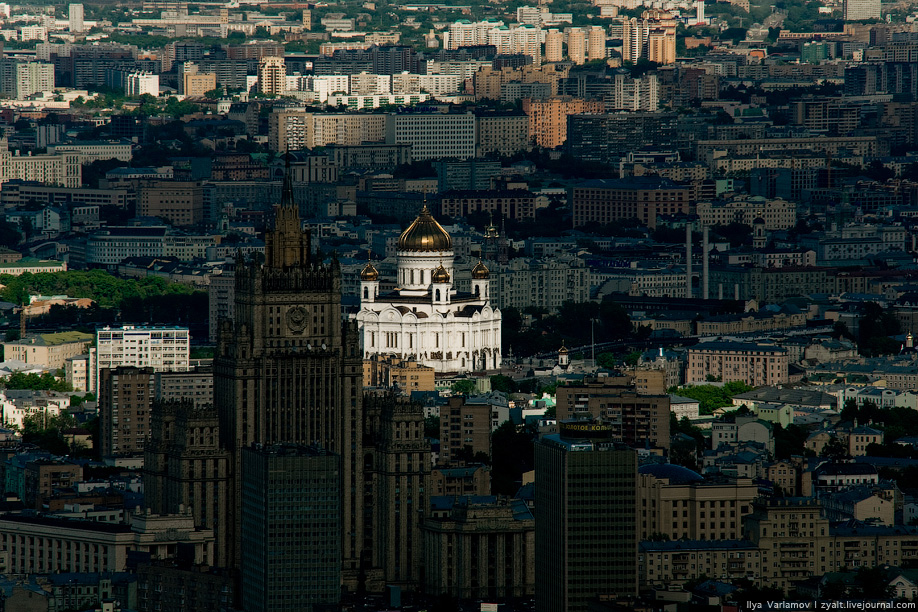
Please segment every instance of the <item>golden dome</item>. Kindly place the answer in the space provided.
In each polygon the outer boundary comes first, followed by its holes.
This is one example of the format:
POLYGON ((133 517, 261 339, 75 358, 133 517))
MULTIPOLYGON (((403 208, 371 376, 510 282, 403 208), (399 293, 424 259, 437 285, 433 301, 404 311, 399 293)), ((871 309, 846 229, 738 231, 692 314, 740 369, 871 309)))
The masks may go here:
POLYGON ((425 204, 417 218, 400 236, 397 247, 399 251, 432 252, 451 250, 452 244, 450 236, 433 217, 425 204))
POLYGON ((489 270, 480 259, 479 262, 472 268, 471 274, 473 279, 489 279, 489 270))
POLYGON ((373 266, 371 262, 368 262, 361 272, 360 275, 360 279, 363 281, 377 281, 379 277, 379 273, 375 267, 373 266))
POLYGON ((447 283, 451 280, 448 272, 441 264, 435 270, 432 275, 432 283, 447 283))

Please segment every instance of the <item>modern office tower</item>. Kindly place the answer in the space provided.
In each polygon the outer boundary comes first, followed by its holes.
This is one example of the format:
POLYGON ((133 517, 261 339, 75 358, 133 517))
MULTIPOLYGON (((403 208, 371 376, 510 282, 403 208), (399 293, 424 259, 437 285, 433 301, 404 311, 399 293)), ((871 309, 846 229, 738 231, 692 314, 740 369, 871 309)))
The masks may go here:
POLYGON ((71 33, 82 33, 84 30, 84 8, 82 4, 69 4, 68 10, 69 24, 69 29, 71 33))
MULTIPOLYGON (((336 259, 327 264, 311 256, 309 232, 303 230, 293 195, 291 172, 288 166, 280 204, 275 210, 274 228, 266 234, 264 260, 238 260, 235 267, 234 320, 220 323, 217 354, 214 361, 214 400, 219 416, 221 446, 234 455, 234 491, 222 517, 231 523, 238 547, 241 517, 241 450, 255 443, 266 445, 278 443, 317 444, 332 453, 341 454, 343 566, 345 585, 356 588, 364 547, 364 520, 362 372, 356 325, 341 323, 341 271, 336 259)), ((230 558, 238 568, 242 551, 236 549, 230 558)))
POLYGON ((535 446, 536 588, 536 609, 563 612, 586 611, 591 601, 636 595, 637 586, 636 482, 637 468, 637 451, 616 445, 611 439, 612 428, 590 421, 568 421, 559 423, 559 433, 543 437, 535 446))
POLYGON ((258 83, 259 91, 264 94, 283 95, 286 93, 286 69, 283 57, 271 57, 263 57, 259 62, 258 67, 258 83))
POLYGON ((99 431, 101 440, 100 449, 102 457, 130 456, 142 454, 150 432, 150 416, 154 385, 154 369, 149 367, 120 366, 115 368, 103 368, 100 373, 98 398, 99 402, 99 431))
POLYGON ((574 63, 579 65, 585 63, 586 59, 586 36, 582 28, 569 28, 567 34, 568 39, 567 46, 567 51, 568 59, 574 63))
POLYGON ((590 61, 597 60, 605 60, 607 56, 606 53, 606 35, 603 26, 592 26, 589 30, 587 42, 588 52, 588 57, 590 61))
POLYGON ((559 62, 563 60, 563 33, 556 29, 549 29, 546 34, 545 41, 545 62, 559 62))
POLYGON ((229 452, 220 448, 218 416, 212 405, 200 404, 189 398, 153 401, 150 420, 150 438, 145 448, 143 474, 145 504, 156 514, 174 514, 188 508, 192 514, 196 528, 212 529, 214 536, 214 554, 209 564, 218 567, 228 567, 227 555, 231 545, 232 525, 221 515, 232 497, 231 457, 229 452))
POLYGON ((243 554, 241 568, 241 603, 244 612, 309 612, 337 604, 340 598, 341 532, 341 457, 315 446, 276 444, 264 446, 255 444, 241 451, 242 516, 241 522, 243 554))
POLYGON ((844 19, 847 21, 856 21, 874 19, 881 19, 881 0, 845 0, 844 5, 844 19))
POLYGON ((104 327, 96 330, 96 346, 90 349, 90 372, 89 391, 95 393, 98 387, 99 376, 102 369, 123 366, 150 367, 157 371, 186 371, 189 367, 190 339, 188 328, 175 327, 150 327, 126 325, 122 327, 104 327))

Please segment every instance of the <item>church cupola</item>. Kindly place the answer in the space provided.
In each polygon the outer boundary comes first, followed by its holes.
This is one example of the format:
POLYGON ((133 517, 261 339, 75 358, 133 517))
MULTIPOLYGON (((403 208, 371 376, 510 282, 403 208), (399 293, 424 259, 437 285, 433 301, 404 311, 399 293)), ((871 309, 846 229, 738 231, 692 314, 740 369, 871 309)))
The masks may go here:
POLYGON ((361 302, 373 302, 378 297, 379 289, 379 272, 369 261, 360 273, 361 302))
POLYGON ((489 278, 490 272, 480 259, 479 262, 473 267, 471 272, 472 282, 472 293, 480 299, 489 299, 489 278))
POLYGON ((449 272, 440 264, 433 272, 431 278, 432 282, 431 287, 431 293, 434 304, 442 305, 450 303, 451 281, 449 272))

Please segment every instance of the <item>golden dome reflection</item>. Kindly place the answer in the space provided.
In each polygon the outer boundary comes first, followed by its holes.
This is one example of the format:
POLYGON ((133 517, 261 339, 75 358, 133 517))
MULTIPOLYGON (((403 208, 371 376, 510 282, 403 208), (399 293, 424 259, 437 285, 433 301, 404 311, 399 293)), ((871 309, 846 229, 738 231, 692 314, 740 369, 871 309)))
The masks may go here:
POLYGON ((425 204, 416 220, 402 233, 398 241, 398 251, 435 252, 452 250, 452 242, 449 235, 433 217, 425 204))

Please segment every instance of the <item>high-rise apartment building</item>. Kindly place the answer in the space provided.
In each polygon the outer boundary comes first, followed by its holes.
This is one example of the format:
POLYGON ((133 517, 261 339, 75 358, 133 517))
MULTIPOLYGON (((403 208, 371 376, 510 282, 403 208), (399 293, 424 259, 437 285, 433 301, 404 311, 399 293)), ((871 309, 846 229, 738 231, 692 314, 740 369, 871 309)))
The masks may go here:
POLYGON ((199 72, 197 65, 187 61, 182 67, 183 68, 179 84, 181 87, 181 93, 190 97, 199 97, 216 88, 217 84, 217 75, 214 73, 199 72))
POLYGON ((881 0, 845 0, 844 5, 844 21, 858 21, 874 19, 882 19, 881 0))
POLYGON ((101 441, 100 448, 102 457, 134 456, 142 453, 151 431, 151 410, 153 394, 154 369, 148 367, 120 366, 112 369, 104 368, 100 373, 98 398, 99 404, 99 429, 101 441))
POLYGON ((159 95, 159 75, 146 72, 132 72, 127 75, 125 81, 125 92, 127 96, 138 97, 145 94, 151 95, 155 97, 159 95))
POLYGON ((606 51, 606 34, 603 26, 591 26, 589 30, 587 42, 588 54, 589 61, 600 60, 605 60, 607 56, 606 51))
POLYGON ((20 62, 15 65, 15 97, 19 100, 24 100, 36 93, 53 91, 55 86, 54 65, 50 63, 38 62, 20 62))
POLYGON ((441 450, 438 464, 447 467, 456 467, 470 461, 480 453, 490 457, 491 451, 492 409, 489 403, 468 403, 464 396, 450 397, 446 405, 440 408, 440 430, 441 450))
POLYGON ((68 13, 69 31, 72 33, 82 33, 84 30, 84 8, 82 4, 68 4, 68 13))
POLYGON ((148 327, 127 325, 122 327, 111 327, 107 326, 96 330, 96 347, 90 348, 90 372, 89 391, 97 392, 101 369, 123 366, 150 367, 157 371, 183 371, 189 368, 190 336, 187 328, 171 327, 148 327))
POLYGON ((241 512, 242 545, 245 551, 241 567, 241 602, 243 612, 275 611, 280 612, 297 612, 321 609, 338 603, 340 596, 341 530, 341 456, 315 446, 276 444, 267 446, 255 445, 242 449, 241 464, 242 505, 241 512))
POLYGON ((641 58, 661 64, 671 64, 675 62, 676 46, 676 20, 667 12, 655 9, 649 11, 645 11, 640 19, 636 18, 626 19, 623 24, 623 36, 622 57, 624 61, 636 62, 641 58))
POLYGON ((563 612, 587 611, 590 601, 636 595, 637 589, 636 477, 637 473, 637 454, 635 450, 615 445, 610 427, 588 421, 559 422, 559 433, 543 437, 535 446, 536 589, 536 609, 563 612))
POLYGON ((586 34, 582 28, 577 27, 567 29, 567 51, 568 59, 575 64, 580 65, 586 62, 587 42, 586 34))
POLYGON ((563 41, 564 37, 562 32, 554 28, 548 30, 545 36, 545 62, 559 62, 563 60, 563 41))
POLYGON ((261 59, 258 65, 258 84, 259 92, 266 94, 276 95, 280 96, 286 94, 286 69, 283 57, 268 56, 261 59))

